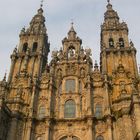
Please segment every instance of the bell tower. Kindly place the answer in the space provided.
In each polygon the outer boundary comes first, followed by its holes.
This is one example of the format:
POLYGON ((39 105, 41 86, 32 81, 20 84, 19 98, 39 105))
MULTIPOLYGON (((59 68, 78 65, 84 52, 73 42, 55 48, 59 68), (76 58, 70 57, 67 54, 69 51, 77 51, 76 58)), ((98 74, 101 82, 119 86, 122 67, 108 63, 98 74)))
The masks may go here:
POLYGON ((101 69, 101 73, 107 75, 108 87, 108 92, 110 103, 111 113, 113 125, 113 137, 115 137, 115 140, 122 140, 139 139, 140 129, 139 124, 138 126, 140 119, 136 116, 139 116, 140 112, 139 105, 139 78, 137 65, 136 58, 136 50, 132 41, 129 42, 129 38, 128 36, 129 31, 126 23, 124 22, 120 22, 120 19, 117 13, 112 7, 112 6, 109 0, 107 6, 107 10, 104 15, 104 22, 101 26, 101 51, 100 55, 101 69), (133 125, 135 122, 135 128, 133 125), (128 132, 130 133, 125 133, 128 132))
POLYGON ((121 62, 125 69, 129 70, 132 72, 133 76, 137 76, 138 75, 136 59, 136 50, 132 41, 129 42, 128 34, 129 32, 127 25, 125 22, 120 22, 119 17, 117 13, 113 8, 110 2, 111 1, 108 1, 107 8, 107 10, 104 15, 104 21, 102 25, 101 26, 101 55, 100 53, 101 69, 102 73, 107 73, 110 77, 115 69, 117 69, 119 62, 120 64, 121 62))
POLYGON ((43 13, 42 4, 41 7, 31 21, 28 29, 23 28, 20 33, 19 38, 20 36, 20 41, 18 46, 14 50, 12 55, 11 56, 11 60, 12 62, 9 76, 8 81, 9 82, 13 81, 13 80, 15 76, 19 76, 22 73, 26 73, 26 72, 32 76, 32 77, 36 75, 39 76, 41 76, 41 72, 45 69, 48 57, 49 49, 50 45, 48 42, 48 36, 46 32, 45 21, 45 16, 44 18, 43 13))
POLYGON ((19 45, 14 50, 11 56, 11 67, 8 79, 8 85, 10 85, 8 88, 8 92, 7 99, 6 101, 7 105, 11 111, 11 124, 10 129, 8 133, 8 140, 15 140, 32 139, 32 133, 34 125, 32 125, 34 116, 36 111, 37 97, 38 99, 39 89, 39 81, 41 78, 42 73, 44 72, 47 64, 49 49, 50 45, 48 42, 48 36, 46 32, 45 21, 45 17, 43 16, 43 12, 42 5, 41 5, 36 14, 31 21, 30 24, 29 28, 25 29, 25 28, 22 29, 19 36, 20 38, 19 45))

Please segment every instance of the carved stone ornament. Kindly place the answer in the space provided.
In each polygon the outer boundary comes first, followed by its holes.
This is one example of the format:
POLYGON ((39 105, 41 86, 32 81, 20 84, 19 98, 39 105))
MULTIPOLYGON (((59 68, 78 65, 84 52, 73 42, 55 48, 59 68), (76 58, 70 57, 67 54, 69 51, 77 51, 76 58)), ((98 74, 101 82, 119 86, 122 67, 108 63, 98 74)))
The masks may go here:
POLYGON ((107 127, 106 126, 103 122, 99 121, 97 125, 96 126, 96 132, 99 134, 105 133, 107 127))
POLYGON ((69 63, 67 66, 66 70, 68 75, 71 75, 76 74, 76 70, 77 70, 74 64, 73 63, 69 63))

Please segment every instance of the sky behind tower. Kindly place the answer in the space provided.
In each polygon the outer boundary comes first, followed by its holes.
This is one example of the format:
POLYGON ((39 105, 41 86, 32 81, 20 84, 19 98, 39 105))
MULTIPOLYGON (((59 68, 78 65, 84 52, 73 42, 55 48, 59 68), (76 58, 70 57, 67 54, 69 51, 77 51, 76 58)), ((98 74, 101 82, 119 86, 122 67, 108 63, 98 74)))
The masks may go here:
MULTIPOLYGON (((99 63, 100 43, 100 26, 103 22, 104 14, 106 10, 107 0, 46 0, 43 7, 44 11, 44 15, 46 18, 46 25, 49 38, 51 45, 51 51, 58 49, 62 46, 61 41, 67 34, 70 28, 70 24, 73 19, 74 27, 76 31, 78 36, 83 40, 83 48, 92 48, 92 55, 93 61, 97 60, 99 63)), ((1 1, 0 6, 0 47, 0 79, 2 79, 6 70, 9 71, 10 67, 10 55, 15 47, 19 42, 19 34, 22 27, 29 27, 29 24, 32 18, 37 12, 37 10, 40 6, 40 0, 4 0, 6 1, 1 1)), ((129 31, 129 37, 134 43, 137 50, 137 60, 140 64, 140 49, 139 51, 140 43, 140 20, 139 16, 140 12, 140 0, 112 0, 111 2, 114 8, 118 13, 121 21, 125 21, 128 25, 129 31)), ((48 57, 51 58, 51 52, 48 57)))

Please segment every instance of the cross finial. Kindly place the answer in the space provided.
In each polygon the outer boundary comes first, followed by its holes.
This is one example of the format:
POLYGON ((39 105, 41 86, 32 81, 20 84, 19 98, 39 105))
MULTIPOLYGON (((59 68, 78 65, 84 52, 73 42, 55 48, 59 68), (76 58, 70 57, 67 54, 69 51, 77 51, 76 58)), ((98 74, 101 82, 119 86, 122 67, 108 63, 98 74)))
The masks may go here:
POLYGON ((41 7, 42 9, 43 5, 44 0, 41 0, 40 8, 41 7))
POLYGON ((71 25, 73 28, 74 23, 72 18, 71 21, 71 25))
POLYGON ((108 3, 110 3, 110 0, 107 0, 108 3))

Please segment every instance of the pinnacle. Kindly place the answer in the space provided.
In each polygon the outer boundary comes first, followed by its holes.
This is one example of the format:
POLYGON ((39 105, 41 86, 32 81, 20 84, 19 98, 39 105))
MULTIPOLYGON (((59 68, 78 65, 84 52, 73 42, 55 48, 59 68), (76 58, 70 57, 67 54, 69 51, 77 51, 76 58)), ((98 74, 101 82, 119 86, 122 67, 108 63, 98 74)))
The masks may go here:
POLYGON ((68 32, 75 32, 74 28, 73 24, 74 26, 74 23, 72 21, 70 31, 68 32))
POLYGON ((74 23, 72 21, 71 26, 71 27, 68 33, 68 38, 71 39, 75 39, 76 37, 76 31, 74 29, 73 25, 74 23))

